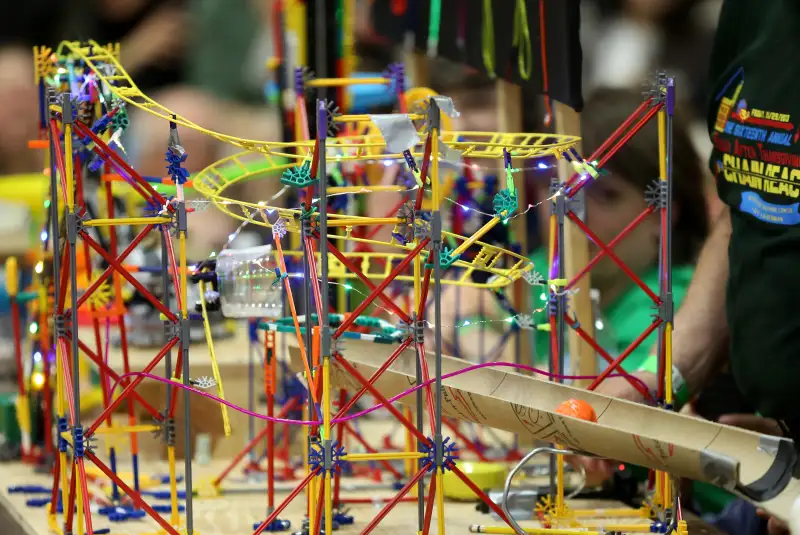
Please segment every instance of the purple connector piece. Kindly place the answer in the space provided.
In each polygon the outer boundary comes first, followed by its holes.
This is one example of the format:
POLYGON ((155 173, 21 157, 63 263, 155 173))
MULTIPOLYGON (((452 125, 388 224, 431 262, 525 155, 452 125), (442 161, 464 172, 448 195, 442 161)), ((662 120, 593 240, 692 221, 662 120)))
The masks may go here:
POLYGON ((675 98, 675 85, 674 78, 669 77, 667 81, 666 90, 666 110, 668 115, 671 116, 674 114, 675 98))
POLYGON ((406 89, 405 68, 403 63, 395 63, 390 66, 390 71, 394 79, 395 89, 396 94, 400 95, 404 93, 406 89))
POLYGON ((504 164, 506 168, 511 168, 511 158, 510 154, 505 147, 503 150, 504 164))
POLYGON ((305 91, 305 86, 304 73, 304 69, 299 67, 295 69, 295 91, 297 95, 302 95, 305 91))
POLYGON ((327 109, 325 100, 320 100, 318 108, 318 127, 317 136, 320 141, 324 141, 327 137, 328 124, 327 121, 327 109))

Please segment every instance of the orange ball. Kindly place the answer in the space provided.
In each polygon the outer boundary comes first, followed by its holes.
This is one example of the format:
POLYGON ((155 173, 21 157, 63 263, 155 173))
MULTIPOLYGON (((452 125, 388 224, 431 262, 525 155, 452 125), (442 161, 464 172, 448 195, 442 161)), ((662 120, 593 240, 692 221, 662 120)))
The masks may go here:
POLYGON ((597 416, 592 406, 588 402, 577 399, 570 399, 558 405, 555 411, 558 414, 568 416, 587 421, 597 422, 597 416))

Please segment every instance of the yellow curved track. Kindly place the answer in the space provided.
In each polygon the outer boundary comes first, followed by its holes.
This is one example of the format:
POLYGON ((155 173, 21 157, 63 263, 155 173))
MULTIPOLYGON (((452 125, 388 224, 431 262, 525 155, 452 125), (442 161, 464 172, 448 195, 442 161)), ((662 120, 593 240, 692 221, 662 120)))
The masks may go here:
MULTIPOLYGON (((139 89, 118 60, 115 53, 94 41, 89 41, 88 45, 70 41, 62 41, 55 54, 83 61, 109 89, 112 93, 130 105, 156 116, 249 151, 298 160, 304 159, 313 148, 315 141, 280 142, 245 139, 209 130, 170 110, 150 98, 139 89), (102 64, 113 66, 113 74, 100 68, 102 64)), ((504 147, 516 158, 533 158, 550 155, 557 155, 575 145, 580 139, 575 136, 545 134, 470 132, 442 132, 441 137, 449 146, 462 152, 463 156, 471 158, 502 158, 504 147)), ((362 135, 329 139, 327 143, 326 158, 339 161, 361 161, 375 159, 374 149, 386 149, 382 136, 362 135)), ((416 156, 422 156, 423 148, 421 143, 411 151, 416 156)), ((381 157, 401 159, 403 154, 387 154, 381 157)))
MULTIPOLYGON (((170 110, 150 98, 139 89, 118 60, 118 52, 90 40, 87 46, 71 41, 63 41, 55 52, 57 56, 83 61, 114 95, 133 107, 243 149, 244 152, 220 160, 192 176, 195 189, 224 213, 236 219, 258 225, 271 227, 264 210, 277 210, 290 232, 299 232, 300 211, 229 199, 223 195, 232 184, 263 175, 274 175, 292 166, 285 161, 305 160, 313 150, 314 141, 280 142, 245 139, 209 130, 170 110)), ((441 133, 440 139, 465 157, 498 159, 503 157, 504 148, 516 158, 558 157, 578 142, 578 137, 565 135, 450 131, 441 133)), ((449 232, 443 232, 450 244, 474 248, 478 255, 471 261, 458 260, 452 265, 464 269, 458 278, 445 280, 444 284, 498 288, 512 283, 534 267, 527 258, 507 250, 449 232), (481 271, 497 275, 488 282, 476 285, 471 279, 472 271, 481 271)), ((331 139, 326 142, 326 158, 334 162, 375 160, 377 156, 386 159, 403 159, 403 154, 387 153, 384 138, 379 135, 358 135, 331 139)), ((393 253, 345 253, 349 257, 369 265, 372 258, 379 257, 389 260, 402 258, 413 246, 356 238, 347 231, 345 235, 331 235, 330 239, 366 243, 397 250, 393 253)), ((376 220, 372 218, 329 213, 329 224, 349 228, 357 226, 398 223, 399 219, 376 220)), ((391 261, 378 272, 364 270, 367 276, 377 280, 385 278, 391 265, 391 261)), ((353 274, 332 270, 331 278, 353 278, 353 274)), ((421 142, 411 152, 418 158, 423 156, 424 147, 421 142)), ((402 277, 398 280, 413 280, 412 276, 402 277)))

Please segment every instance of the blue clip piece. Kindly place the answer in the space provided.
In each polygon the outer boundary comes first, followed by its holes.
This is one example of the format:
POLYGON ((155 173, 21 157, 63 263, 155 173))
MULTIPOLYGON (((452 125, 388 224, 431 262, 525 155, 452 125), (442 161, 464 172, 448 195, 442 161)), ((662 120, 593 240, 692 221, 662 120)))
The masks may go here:
POLYGON ((335 513, 332 520, 340 525, 350 525, 354 524, 354 516, 346 514, 343 510, 339 512, 335 513))
MULTIPOLYGON (((170 476, 167 474, 158 474, 160 475, 153 476, 153 479, 157 480, 162 484, 166 484, 170 483, 170 476)), ((183 480, 183 475, 176 475, 176 482, 180 484, 183 480)))
MULTIPOLYGON (((172 506, 169 504, 157 504, 152 506, 153 510, 158 513, 168 513, 172 511, 172 506)), ((178 507, 178 511, 182 513, 185 509, 185 506, 179 503, 178 507)))
POLYGON ((68 431, 68 426, 66 418, 59 418, 57 423, 58 435, 58 448, 60 452, 67 452, 68 443, 66 439, 63 438, 62 433, 68 431))
MULTIPOLYGON (((171 495, 170 491, 163 490, 165 491, 144 491, 140 493, 143 495, 147 495, 155 499, 171 499, 171 495)), ((177 493, 177 499, 185 499, 186 495, 185 490, 178 490, 177 493)))
POLYGON ((661 522, 653 522, 650 526, 650 532, 652 533, 656 533, 663 534, 667 532, 667 527, 665 523, 661 522))
MULTIPOLYGON (((442 442, 442 469, 449 471, 455 465, 455 461, 459 458, 457 454, 458 450, 457 446, 454 442, 450 442, 450 437, 445 437, 442 442)), ((434 471, 436 467, 436 447, 434 439, 430 439, 431 446, 421 445, 421 453, 427 454, 427 457, 421 459, 422 466, 426 466, 428 472, 434 471)))
POLYGON ((25 502, 26 506, 31 507, 42 507, 50 503, 50 498, 31 498, 25 502))
POLYGON ((84 440, 83 428, 80 426, 73 428, 73 455, 78 458, 83 457, 86 451, 84 440))
POLYGON ((181 185, 185 184, 189 178, 189 173, 187 169, 183 168, 181 164, 186 161, 188 154, 182 150, 174 150, 171 148, 165 152, 165 160, 169 164, 166 168, 175 183, 181 185))
POLYGON ((8 494, 37 494, 41 493, 50 494, 51 490, 43 486, 37 485, 19 485, 8 487, 8 494))
POLYGON ((276 279, 271 283, 271 287, 275 287, 281 284, 282 284, 283 280, 287 278, 289 273, 285 273, 281 272, 280 268, 276 267, 275 270, 276 275, 276 279))
POLYGON ((397 491, 402 490, 405 485, 406 484, 401 481, 393 481, 391 485, 392 489, 397 491))
MULTIPOLYGON (((263 531, 270 532, 277 532, 289 530, 291 527, 291 521, 287 520, 275 519, 270 524, 265 527, 263 531)), ((254 530, 260 528, 260 523, 256 523, 252 525, 254 530)))

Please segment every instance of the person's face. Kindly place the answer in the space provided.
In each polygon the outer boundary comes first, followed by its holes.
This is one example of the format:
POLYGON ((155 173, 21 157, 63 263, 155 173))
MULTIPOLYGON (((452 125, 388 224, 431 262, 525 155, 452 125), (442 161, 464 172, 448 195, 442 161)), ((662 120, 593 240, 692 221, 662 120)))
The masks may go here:
MULTIPOLYGON (((584 187, 587 212, 587 227, 605 244, 611 242, 620 232, 640 215, 648 206, 641 190, 618 176, 604 174, 584 187)), ((612 248, 614 254, 636 273, 640 273, 657 263, 658 253, 659 219, 657 213, 648 216, 612 248)), ((627 276, 612 259, 606 255, 591 269, 592 286, 599 288, 609 287, 627 276)), ((549 242, 549 227, 550 203, 544 203, 538 207, 541 224, 540 229, 542 242, 546 247, 549 242)), ((549 186, 546 180, 536 180, 536 202, 549 198, 549 186)), ((602 250, 589 240, 590 258, 602 250)))

